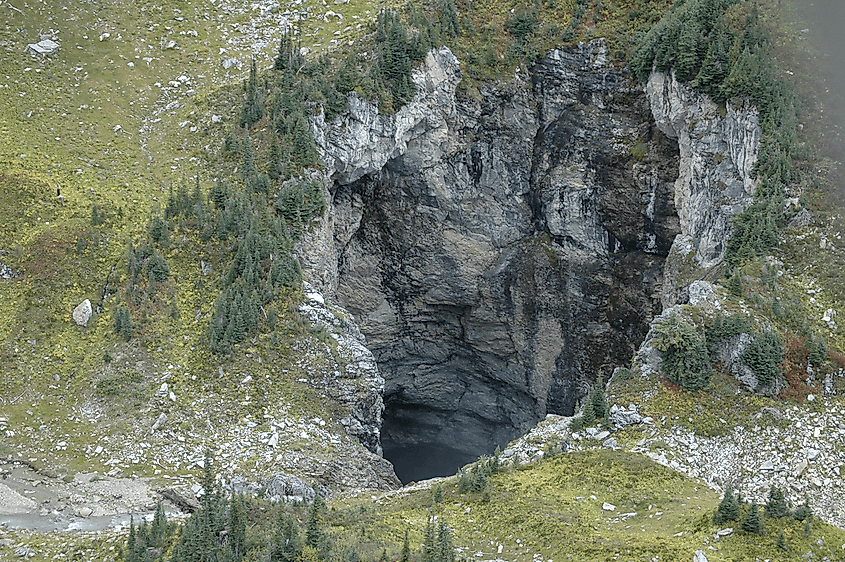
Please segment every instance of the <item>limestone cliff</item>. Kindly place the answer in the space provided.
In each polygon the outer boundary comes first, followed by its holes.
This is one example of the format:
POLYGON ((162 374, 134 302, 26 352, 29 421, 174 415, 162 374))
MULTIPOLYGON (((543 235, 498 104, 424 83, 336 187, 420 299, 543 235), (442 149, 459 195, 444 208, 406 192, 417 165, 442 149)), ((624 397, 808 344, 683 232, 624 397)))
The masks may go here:
POLYGON ((691 102, 685 91, 671 80, 661 91, 655 77, 644 90, 609 60, 604 41, 552 50, 528 73, 519 70, 509 81, 459 91, 460 66, 448 48, 432 52, 414 77, 418 96, 395 115, 378 115, 376 108, 351 94, 348 112, 329 123, 316 118, 311 125, 325 163, 331 211, 300 248, 308 277, 355 315, 385 378, 384 447, 445 445, 475 456, 509 440, 548 413, 571 414, 598 375, 610 376, 614 366, 627 364, 648 331, 650 319, 660 312, 664 262, 678 234, 689 235, 704 267, 719 260, 724 249, 715 240, 727 230, 727 218, 754 187, 747 176, 755 153, 753 119, 731 109, 724 120, 701 98, 695 111, 683 111, 691 102), (704 149, 695 126, 712 137, 704 149), (715 173, 709 167, 717 152, 723 155, 715 173), (724 210, 724 193, 733 198, 732 209, 724 210), (722 221, 721 230, 709 224, 713 216, 722 221), (734 147, 739 136, 747 141, 740 150, 734 147))
POLYGON ((733 217, 751 203, 756 185, 752 172, 759 148, 761 129, 756 110, 752 108, 736 108, 729 102, 721 109, 707 97, 678 82, 674 76, 656 72, 648 78, 645 89, 658 128, 668 136, 677 140, 680 154, 678 177, 675 183, 675 202, 683 235, 675 243, 669 261, 670 272, 663 293, 663 306, 670 306, 685 298, 683 291, 690 280, 677 279, 683 275, 676 264, 686 262, 688 254, 693 257, 696 266, 707 269, 719 264, 723 259, 733 217))

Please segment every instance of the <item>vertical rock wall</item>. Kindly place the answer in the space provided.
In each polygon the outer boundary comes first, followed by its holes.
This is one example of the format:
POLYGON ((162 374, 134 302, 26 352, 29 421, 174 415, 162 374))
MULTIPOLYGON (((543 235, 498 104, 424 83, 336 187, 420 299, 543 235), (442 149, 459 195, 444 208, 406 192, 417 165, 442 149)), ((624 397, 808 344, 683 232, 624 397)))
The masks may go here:
POLYGON ((476 456, 508 441, 548 413, 571 414, 598 375, 609 376, 615 366, 627 364, 662 306, 664 262, 677 237, 689 241, 702 266, 720 261, 730 215, 740 209, 754 188, 749 176, 760 132, 753 115, 729 109, 723 119, 714 105, 687 92, 670 78, 653 76, 645 92, 608 60, 604 43, 600 40, 551 52, 528 74, 518 71, 508 83, 483 84, 468 91, 456 91, 461 76, 458 62, 447 48, 432 52, 415 76, 416 100, 390 117, 352 95, 348 113, 327 124, 320 118, 311 123, 327 169, 332 211, 300 249, 310 280, 354 314, 385 379, 385 421, 381 438, 387 451, 392 445, 448 448, 476 456))

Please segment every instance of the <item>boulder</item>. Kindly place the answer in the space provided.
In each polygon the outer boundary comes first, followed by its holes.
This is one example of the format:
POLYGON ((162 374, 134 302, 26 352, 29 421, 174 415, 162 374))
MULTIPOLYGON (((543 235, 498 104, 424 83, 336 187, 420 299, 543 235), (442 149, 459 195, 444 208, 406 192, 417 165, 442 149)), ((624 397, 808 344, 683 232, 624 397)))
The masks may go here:
POLYGON ((284 473, 278 473, 264 481, 263 485, 265 492, 265 497, 271 500, 292 501, 312 501, 315 496, 315 490, 305 482, 296 476, 284 473))
POLYGON ((72 317, 74 322, 81 327, 86 327, 93 313, 92 305, 89 299, 86 299, 73 310, 72 317))
POLYGON ((168 418, 166 414, 165 413, 161 413, 154 424, 153 424, 151 429, 154 431, 160 429, 165 425, 168 420, 168 418))

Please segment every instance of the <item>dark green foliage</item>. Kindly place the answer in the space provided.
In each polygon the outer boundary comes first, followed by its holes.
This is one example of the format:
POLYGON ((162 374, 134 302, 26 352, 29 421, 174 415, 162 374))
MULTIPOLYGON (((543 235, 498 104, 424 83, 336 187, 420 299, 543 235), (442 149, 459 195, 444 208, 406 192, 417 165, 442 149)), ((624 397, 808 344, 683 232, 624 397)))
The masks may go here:
POLYGON ((227 134, 224 140, 223 153, 227 155, 236 155, 240 154, 241 150, 240 142, 235 131, 231 129, 227 134))
POLYGON ((500 466, 499 452, 498 447, 493 457, 483 457, 468 471, 461 469, 458 475, 458 491, 461 493, 482 493, 487 490, 490 476, 499 470, 500 466))
POLYGON ((299 556, 303 547, 298 526, 291 515, 284 512, 280 514, 277 524, 276 535, 270 550, 270 562, 295 562, 299 556))
POLYGON ((128 342, 131 338, 133 333, 133 325, 131 320, 129 308, 120 304, 114 311, 114 323, 115 331, 128 342))
POLYGON ((762 532, 763 527, 756 502, 753 501, 746 516, 741 523, 741 527, 745 532, 758 534, 762 532))
POLYGON ((653 346, 662 353, 661 370, 666 377, 690 391, 698 391, 707 385, 712 374, 711 365, 704 338, 699 335, 694 326, 673 312, 668 319, 660 322, 655 326, 657 333, 653 346))
POLYGON ((294 43, 288 31, 287 29, 282 33, 279 51, 277 56, 274 61, 274 68, 277 70, 294 72, 299 69, 303 62, 299 49, 294 43))
POLYGON ((217 209, 223 209, 227 200, 229 197, 229 189, 225 180, 220 177, 219 176, 216 182, 210 193, 209 197, 217 209))
POLYGON ((583 427, 592 427, 596 422, 596 417, 595 412, 588 401, 584 406, 583 412, 581 418, 582 423, 583 427))
POLYGON ((319 156, 317 150, 311 130, 304 115, 300 115, 295 120, 295 124, 293 129, 292 148, 291 155, 294 161, 301 167, 308 167, 314 165, 317 161, 319 156))
POLYGON ((460 32, 460 28, 457 11, 455 7, 454 0, 447 0, 443 3, 442 18, 443 32, 450 37, 456 37, 460 32))
POLYGON ((750 317, 743 314, 738 314, 726 316, 719 312, 705 327, 705 336, 708 353, 713 360, 715 361, 720 344, 742 333, 753 333, 754 325, 750 317))
POLYGON ((762 127, 761 147, 753 173, 759 181, 753 204, 734 218, 734 228, 726 248, 726 261, 733 266, 763 255, 778 244, 778 228, 784 222, 783 203, 786 187, 797 177, 792 162, 796 125, 794 95, 785 83, 780 70, 776 68, 768 39, 753 7, 743 24, 730 27, 723 17, 724 11, 738 0, 689 0, 675 5, 663 19, 652 28, 631 57, 630 68, 643 81, 653 68, 661 72, 675 71, 677 78, 708 94, 717 102, 728 100, 748 100, 758 108, 762 127))
POLYGON ((808 499, 805 498, 805 500, 803 504, 794 510, 793 514, 793 518, 799 521, 803 521, 812 518, 813 514, 811 509, 809 505, 808 499))
MULTIPOLYGON (((208 328, 209 345, 214 353, 228 353, 233 347, 258 330, 262 326, 269 327, 270 319, 268 308, 284 289, 298 286, 301 280, 301 273, 298 262, 291 257, 292 242, 285 227, 285 219, 275 214, 274 209, 268 206, 264 194, 236 190, 230 192, 222 207, 217 209, 216 230, 218 238, 232 241, 232 262, 225 270, 221 282, 221 292, 215 304, 215 310, 208 328)), ((294 230, 301 229, 301 221, 289 223, 294 230)), ((217 193, 221 195, 224 190, 220 188, 217 193)))
POLYGON ((446 523, 441 520, 438 526, 437 535, 437 544, 435 552, 435 556, 433 562, 455 562, 455 556, 454 549, 452 545, 451 532, 446 523))
POLYGON ((594 415, 595 419, 603 419, 607 417, 609 411, 604 390, 602 387, 602 382, 600 377, 594 388, 590 391, 585 409, 587 408, 591 409, 594 415))
POLYGON ((778 537, 776 544, 777 547, 782 550, 787 551, 788 551, 788 548, 786 543, 785 536, 783 530, 781 530, 778 537))
POLYGON ((411 554, 409 540, 409 533, 406 528, 405 532, 402 550, 401 555, 400 562, 410 562, 410 558, 411 554))
POLYGON ((326 203, 322 185, 312 181, 292 181, 285 184, 280 195, 275 203, 276 210, 285 220, 289 224, 293 226, 296 235, 300 234, 301 224, 309 222, 312 218, 321 216, 325 212, 326 203))
POLYGON ((743 297, 744 293, 743 283, 742 278, 742 274, 737 270, 729 279, 727 285, 728 290, 731 295, 739 298, 743 297))
POLYGON ((811 518, 807 517, 804 521, 803 532, 804 537, 810 537, 812 533, 811 526, 811 518))
POLYGON ((92 204, 91 209, 91 222, 92 226, 99 226, 105 223, 105 214, 102 212, 97 204, 92 204))
POLYGON ((152 216, 152 218, 148 226, 148 235, 152 241, 162 246, 167 246, 169 242, 169 229, 165 220, 159 215, 152 216))
POLYGON ((516 42, 524 43, 527 37, 532 34, 537 23, 537 14, 532 10, 519 10, 512 15, 505 23, 504 27, 513 37, 516 42))
POLYGON ((246 552, 246 514, 245 499, 242 493, 233 498, 229 503, 229 521, 227 526, 229 533, 227 547, 231 559, 237 560, 241 559, 246 552))
POLYGON ((443 490, 442 486, 438 483, 433 489, 432 494, 432 501, 435 505, 441 503, 443 500, 443 490))
POLYGON ((584 14, 586 10, 586 0, 576 0, 569 22, 562 32, 561 37, 562 41, 569 42, 573 40, 581 23, 584 14))
POLYGON ((781 518, 789 515, 789 509, 783 491, 779 488, 773 486, 770 490, 765 508, 765 512, 768 517, 781 518))
MULTIPOLYGON (((725 28, 718 24, 725 9, 738 0, 689 0, 685 2, 676 4, 663 19, 654 26, 640 43, 630 60, 631 69, 641 80, 645 79, 653 67, 663 73, 675 68, 679 80, 689 80, 697 75, 708 52, 709 44, 716 41, 726 42, 725 28)), ((720 61, 717 53, 713 53, 713 58, 720 61)))
POLYGON ((248 128, 258 121, 262 119, 264 114, 263 107, 259 98, 257 82, 257 74, 255 58, 253 57, 251 64, 251 68, 249 78, 246 85, 247 97, 245 104, 242 109, 240 120, 240 125, 248 128))
POLYGON ((729 483, 726 488, 722 501, 720 503, 714 516, 714 524, 721 525, 727 522, 738 520, 740 514, 739 501, 734 495, 732 485, 729 483))
POLYGON ((782 340, 775 332, 765 331, 756 335, 752 341, 741 355, 741 361, 751 369, 762 387, 769 387, 781 372, 780 366, 784 357, 784 349, 782 340))
POLYGON ((426 528, 424 534, 421 557, 421 562, 435 562, 437 547, 437 540, 434 519, 430 516, 427 521, 426 528))
POLYGON ((421 562, 455 562, 455 557, 454 550, 452 543, 451 532, 446 523, 442 520, 436 523, 434 517, 429 517, 426 527, 421 558, 421 562))
MULTIPOLYGON (((377 53, 377 58, 372 70, 372 75, 377 89, 389 94, 388 109, 396 110, 413 98, 416 92, 411 77, 412 64, 424 56, 430 45, 420 45, 417 41, 408 31, 396 13, 388 10, 382 10, 377 17, 375 38, 377 53)), ((423 39, 430 36, 422 32, 419 37, 423 39)))
POLYGON ((317 552, 324 553, 328 547, 328 538, 325 531, 323 520, 326 509, 325 502, 319 494, 316 494, 308 514, 306 530, 306 544, 317 550, 317 552))
POLYGON ((163 560, 163 555, 167 546, 173 542, 176 529, 175 524, 168 524, 162 505, 159 502, 152 523, 147 525, 146 520, 142 520, 140 526, 136 527, 134 521, 134 517, 130 516, 130 529, 125 551, 121 558, 127 562, 157 562, 163 560))
POLYGON ((813 333, 808 333, 806 340, 806 345, 808 352, 808 356, 809 360, 813 365, 818 366, 822 364, 827 359, 828 353, 828 347, 824 336, 813 333))
POLYGON ((169 267, 164 257, 156 251, 153 251, 146 263, 145 269, 148 279, 151 281, 160 283, 166 281, 169 277, 170 272, 169 267))

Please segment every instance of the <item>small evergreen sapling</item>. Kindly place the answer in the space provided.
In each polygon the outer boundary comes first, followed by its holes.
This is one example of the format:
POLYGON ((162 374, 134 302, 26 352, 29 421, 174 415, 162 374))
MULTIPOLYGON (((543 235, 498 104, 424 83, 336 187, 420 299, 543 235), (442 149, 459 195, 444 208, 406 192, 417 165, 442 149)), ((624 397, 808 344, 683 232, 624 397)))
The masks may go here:
POLYGON ((741 524, 743 530, 748 533, 755 533, 760 534, 763 528, 756 502, 752 502, 748 513, 741 524))
POLYGON ((788 548, 786 544, 785 536, 783 530, 781 530, 777 540, 777 547, 783 550, 787 552, 788 548))
POLYGON ((732 484, 729 483, 725 490, 723 498, 717 509, 714 519, 714 524, 719 525, 729 521, 736 521, 739 517, 739 503, 733 492, 732 484))
POLYGON ((809 505, 808 500, 806 497, 804 503, 795 510, 793 514, 794 519, 799 521, 803 521, 812 518, 812 511, 809 505))
POLYGON ((767 503, 765 507, 765 511, 767 516, 775 518, 781 518, 789 515, 789 508, 782 490, 773 486, 770 490, 767 503))

